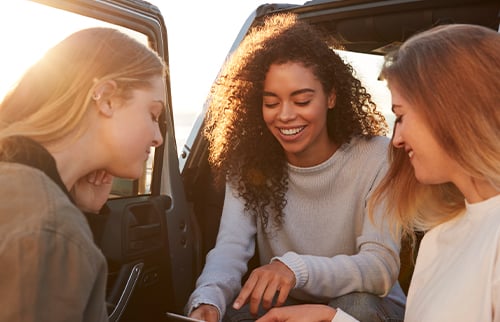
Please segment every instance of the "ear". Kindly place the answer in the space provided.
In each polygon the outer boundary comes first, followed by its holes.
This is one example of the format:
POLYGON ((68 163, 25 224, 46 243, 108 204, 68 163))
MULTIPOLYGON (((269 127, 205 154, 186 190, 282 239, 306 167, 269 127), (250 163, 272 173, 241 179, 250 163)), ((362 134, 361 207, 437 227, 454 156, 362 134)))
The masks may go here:
POLYGON ((94 92, 91 98, 94 100, 100 114, 110 118, 113 114, 113 107, 112 100, 113 96, 116 92, 117 86, 116 82, 112 80, 108 80, 99 84, 94 88, 94 92))
POLYGON ((333 109, 335 107, 336 103, 336 94, 334 90, 333 89, 328 97, 328 109, 333 109))

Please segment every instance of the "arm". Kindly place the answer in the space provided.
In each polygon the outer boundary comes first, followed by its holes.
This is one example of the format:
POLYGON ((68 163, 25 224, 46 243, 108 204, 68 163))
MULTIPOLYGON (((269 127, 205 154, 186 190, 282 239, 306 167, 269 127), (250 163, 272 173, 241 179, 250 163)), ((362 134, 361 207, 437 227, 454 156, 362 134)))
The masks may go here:
POLYGON ((283 256, 275 258, 285 264, 294 272, 297 281, 295 288, 300 289, 306 294, 326 298, 333 298, 353 292, 369 292, 377 295, 384 296, 388 294, 397 280, 400 265, 399 258, 399 242, 392 238, 387 228, 382 233, 371 223, 365 221, 362 234, 357 239, 358 253, 351 255, 344 255, 340 254, 332 257, 328 257, 298 254, 294 252, 287 252, 283 256))
POLYGON ((224 315, 226 307, 233 299, 241 287, 241 279, 247 270, 247 264, 249 259, 253 256, 255 249, 255 242, 256 226, 254 217, 244 213, 244 205, 243 201, 234 196, 232 190, 226 186, 224 205, 219 230, 215 247, 208 253, 205 266, 200 276, 197 281, 195 290, 191 295, 186 306, 186 311, 189 316, 194 308, 201 304, 210 304, 214 306, 218 309, 220 318, 224 315))
POLYGON ((294 305, 278 308, 273 308, 256 322, 331 322, 354 322, 358 321, 339 309, 335 309, 326 305, 316 304, 306 304, 302 305, 294 305))

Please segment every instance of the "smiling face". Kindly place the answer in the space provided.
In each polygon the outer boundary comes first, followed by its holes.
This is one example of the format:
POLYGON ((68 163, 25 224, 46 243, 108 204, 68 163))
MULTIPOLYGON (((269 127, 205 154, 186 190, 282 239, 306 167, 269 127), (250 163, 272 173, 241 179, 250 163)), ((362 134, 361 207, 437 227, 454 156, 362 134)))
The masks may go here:
POLYGON ((333 108, 335 103, 335 95, 333 94, 327 97, 320 82, 315 76, 311 70, 298 63, 272 64, 266 75, 264 85, 262 110, 264 120, 268 128, 284 149, 288 162, 294 165, 303 167, 316 165, 324 161, 333 154, 337 147, 328 137, 327 128, 327 112, 329 108, 333 108))
POLYGON ((111 116, 108 121, 104 130, 107 141, 108 164, 106 169, 113 175, 126 178, 139 178, 143 172, 144 164, 151 152, 151 148, 159 146, 163 143, 163 138, 160 130, 158 121, 165 108, 165 85, 161 76, 152 78, 150 88, 133 90, 130 99, 126 100, 120 106, 113 106, 111 116))
POLYGON ((463 175, 463 170, 454 159, 450 157, 437 141, 428 123, 422 115, 418 112, 417 108, 404 99, 395 87, 390 87, 392 99, 392 109, 396 116, 396 120, 392 142, 394 146, 405 150, 415 171, 415 175, 418 181, 425 184, 437 184, 451 182, 457 183, 463 175))

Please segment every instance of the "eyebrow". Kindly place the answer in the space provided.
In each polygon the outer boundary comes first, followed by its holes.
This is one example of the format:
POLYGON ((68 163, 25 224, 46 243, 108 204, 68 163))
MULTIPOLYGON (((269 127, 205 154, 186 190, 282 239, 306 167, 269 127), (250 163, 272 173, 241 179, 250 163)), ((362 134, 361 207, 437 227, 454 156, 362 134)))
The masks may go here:
MULTIPOLYGON (((315 91, 314 89, 306 88, 298 90, 292 92, 291 95, 292 96, 293 96, 305 93, 314 93, 315 91)), ((265 91, 263 92, 263 96, 269 96, 274 97, 278 96, 274 93, 265 91)))

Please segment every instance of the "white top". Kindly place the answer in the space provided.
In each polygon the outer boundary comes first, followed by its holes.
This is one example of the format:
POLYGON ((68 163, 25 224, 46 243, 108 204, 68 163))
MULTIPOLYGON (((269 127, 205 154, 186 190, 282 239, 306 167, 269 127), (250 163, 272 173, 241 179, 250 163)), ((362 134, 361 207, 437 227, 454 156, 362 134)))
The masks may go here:
POLYGON ((466 212, 459 217, 435 227, 425 234, 420 247, 415 268, 409 290, 405 318, 406 322, 455 322, 459 321, 480 322, 500 321, 500 194, 485 201, 472 204, 466 204, 466 212))
MULTIPOLYGON (((235 195, 231 188, 227 187, 220 227, 215 248, 209 252, 204 269, 197 282, 197 287, 191 296, 185 309, 189 314, 200 302, 215 305, 223 316, 227 305, 232 302, 241 289, 241 278, 247 270, 247 262, 254 254, 255 236, 257 239, 261 263, 268 263, 276 257, 291 269, 296 277, 296 286, 290 293, 294 298, 310 302, 326 303, 331 299, 355 291, 363 291, 384 296, 390 293, 399 273, 399 243, 392 238, 386 226, 380 225, 381 213, 376 215, 377 227, 370 220, 367 214, 366 203, 370 194, 387 170, 387 149, 389 142, 388 137, 376 137, 371 140, 356 138, 343 145, 326 161, 313 167, 301 168, 289 165, 289 186, 286 196, 287 204, 284 210, 285 214, 283 227, 269 235, 263 232, 259 221, 252 215, 244 212, 244 201, 235 195)), ((404 303, 405 299, 401 289, 398 283, 390 296, 404 303)))

